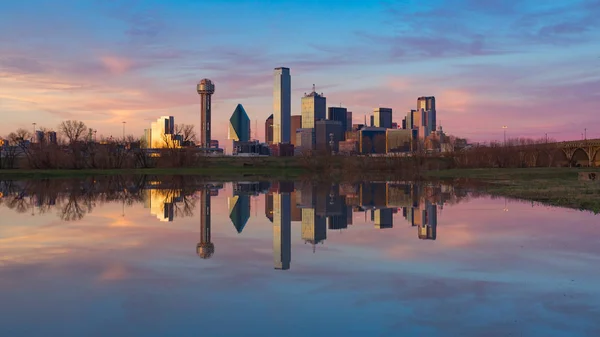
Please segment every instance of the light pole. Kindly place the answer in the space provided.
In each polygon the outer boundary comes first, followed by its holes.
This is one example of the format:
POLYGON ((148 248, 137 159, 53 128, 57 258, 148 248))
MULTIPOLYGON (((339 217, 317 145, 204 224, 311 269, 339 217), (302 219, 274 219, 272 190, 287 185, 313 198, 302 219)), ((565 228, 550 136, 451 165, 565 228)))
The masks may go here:
POLYGON ((506 132, 507 126, 505 125, 503 126, 502 127, 502 128, 504 132, 504 146, 506 146, 506 132))
POLYGON ((548 135, 549 134, 545 133, 545 142, 548 143, 548 135))
POLYGON ((123 136, 123 142, 125 139, 125 126, 126 122, 124 121, 122 122, 123 126, 123 133, 122 138, 123 136))
POLYGON ((584 128, 584 140, 587 140, 587 128, 584 128))
POLYGON ((32 139, 35 140, 36 134, 36 124, 38 124, 34 122, 33 124, 32 122, 33 128, 33 132, 32 139))

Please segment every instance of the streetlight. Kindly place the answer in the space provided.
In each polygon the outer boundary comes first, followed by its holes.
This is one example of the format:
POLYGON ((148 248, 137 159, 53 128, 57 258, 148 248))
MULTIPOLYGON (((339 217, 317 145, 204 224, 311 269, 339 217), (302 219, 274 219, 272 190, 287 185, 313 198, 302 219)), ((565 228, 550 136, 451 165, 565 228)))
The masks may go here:
POLYGON ((587 128, 584 128, 584 140, 587 140, 587 128))
POLYGON ((502 128, 504 132, 504 146, 506 146, 506 132, 507 126, 505 125, 503 126, 502 127, 502 128))
POLYGON ((123 126, 123 142, 125 139, 125 126, 126 122, 124 121, 122 122, 123 126))
POLYGON ((548 135, 546 132, 545 135, 546 143, 548 143, 548 135))
POLYGON ((36 132, 36 124, 38 124, 34 122, 33 124, 32 122, 33 128, 33 133, 32 137, 34 141, 35 140, 36 132))

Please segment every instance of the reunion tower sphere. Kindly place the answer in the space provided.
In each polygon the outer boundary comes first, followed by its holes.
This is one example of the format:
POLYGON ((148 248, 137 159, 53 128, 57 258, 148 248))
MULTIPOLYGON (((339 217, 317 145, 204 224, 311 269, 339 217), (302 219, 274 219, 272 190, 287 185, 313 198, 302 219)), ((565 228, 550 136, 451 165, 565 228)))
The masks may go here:
POLYGON ((201 100, 201 112, 201 136, 200 138, 202 148, 209 148, 211 143, 211 97, 215 91, 215 87, 213 83, 210 79, 202 79, 197 85, 197 91, 200 96, 201 100))
POLYGON ((205 78, 200 81, 197 85, 197 91, 199 95, 205 94, 212 95, 215 91, 215 87, 211 80, 205 78))

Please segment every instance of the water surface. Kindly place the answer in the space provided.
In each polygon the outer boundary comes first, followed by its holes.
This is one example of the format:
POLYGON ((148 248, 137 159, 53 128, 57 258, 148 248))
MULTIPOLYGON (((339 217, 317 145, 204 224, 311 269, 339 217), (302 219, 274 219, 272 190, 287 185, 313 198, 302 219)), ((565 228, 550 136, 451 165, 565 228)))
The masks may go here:
POLYGON ((6 336, 232 336, 600 336, 600 286, 600 218, 589 213, 474 195, 457 187, 396 182, 368 182, 352 185, 313 185, 289 182, 263 183, 206 183, 173 187, 158 181, 143 181, 143 186, 121 183, 98 189, 93 181, 54 186, 30 182, 2 184, 0 212, 0 326, 6 336))

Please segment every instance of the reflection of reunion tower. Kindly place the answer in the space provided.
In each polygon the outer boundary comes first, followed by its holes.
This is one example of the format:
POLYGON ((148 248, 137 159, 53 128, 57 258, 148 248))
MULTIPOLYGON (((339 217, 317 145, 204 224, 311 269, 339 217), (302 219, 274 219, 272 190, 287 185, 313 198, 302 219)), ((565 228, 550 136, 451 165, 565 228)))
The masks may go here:
POLYGON ((211 241, 211 213, 210 215, 211 201, 210 190, 207 186, 200 194, 201 220, 200 218, 201 224, 200 241, 197 245, 197 253, 201 258, 206 259, 210 258, 214 252, 214 245, 211 241))
POLYGON ((211 142, 211 97, 215 90, 215 87, 211 80, 207 79, 202 79, 197 85, 197 91, 200 96, 201 100, 201 136, 200 140, 202 148, 210 148, 211 142))

